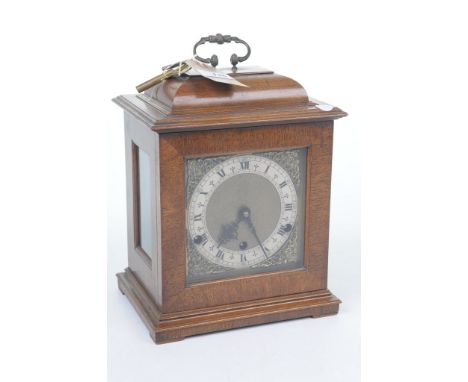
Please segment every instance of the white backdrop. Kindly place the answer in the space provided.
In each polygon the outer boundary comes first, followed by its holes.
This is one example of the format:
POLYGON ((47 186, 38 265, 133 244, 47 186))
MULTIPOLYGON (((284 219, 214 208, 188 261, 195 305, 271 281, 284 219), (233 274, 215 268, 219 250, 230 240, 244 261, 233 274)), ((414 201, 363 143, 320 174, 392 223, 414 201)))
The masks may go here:
MULTIPOLYGON (((23 1, 0 4, 2 138, 0 142, 2 253, 4 271, 0 280, 2 293, 1 339, 2 379, 10 381, 40 380, 59 381, 105 380, 116 381, 214 380, 219 381, 358 381, 360 377, 360 174, 362 166, 362 284, 363 288, 362 373, 363 381, 430 380, 466 381, 467 308, 461 291, 466 290, 467 141, 466 94, 467 85, 466 12, 463 1, 281 1, 240 1, 225 3, 134 1, 23 1), (336 122, 330 246, 329 288, 344 301, 338 317, 298 320, 189 338, 181 342, 159 346, 153 345, 142 323, 116 287, 114 274, 125 267, 125 210, 122 112, 110 101, 115 95, 134 92, 134 86, 158 73, 161 66, 190 56, 193 44, 202 36, 219 32, 240 36, 253 46, 249 63, 264 66, 298 80, 312 96, 344 108, 351 115, 336 122)), ((220 54, 221 64, 226 64, 230 54, 220 54)))
MULTIPOLYGON (((119 293, 114 275, 126 267, 126 229, 123 121, 121 110, 116 107, 110 112, 113 122, 108 128, 109 156, 108 202, 109 206, 109 278, 108 282, 109 352, 109 381, 126 381, 137 377, 141 381, 159 380, 224 381, 255 381, 261 379, 272 381, 305 381, 313 377, 323 381, 359 380, 360 360, 360 272, 359 165, 358 150, 359 130, 352 118, 336 121, 335 136, 330 247, 329 288, 344 301, 339 316, 316 320, 306 319, 189 338, 181 342, 159 346, 154 345, 145 327, 124 296, 119 293)), ((283 62, 283 72, 278 69, 277 73, 286 74, 299 80, 312 97, 324 98, 314 90, 316 82, 323 81, 323 87, 330 96, 324 101, 333 102, 346 109, 344 93, 351 90, 342 88, 336 78, 331 78, 336 94, 327 88, 327 82, 312 65, 299 62, 283 62)), ((192 45, 203 35, 209 34, 201 29, 195 37, 177 37, 185 47, 172 48, 166 53, 162 49, 151 54, 153 63, 141 62, 139 71, 151 76, 164 64, 190 55, 192 45)), ((272 47, 272 51, 263 51, 264 35, 252 31, 252 43, 243 30, 235 33, 252 45, 251 63, 275 69, 281 49, 290 49, 286 38, 284 46, 267 41, 272 47)), ((131 73, 125 68, 129 91, 133 92, 132 86, 146 79, 142 74, 131 73)), ((210 48, 221 52, 219 56, 227 66, 233 48, 232 44, 225 49, 210 48)), ((311 50, 306 61, 314 61, 315 53, 311 50)), ((328 69, 322 76, 335 77, 328 69)), ((138 64, 132 61, 131 65, 138 69, 138 64)), ((305 50, 298 46, 299 51, 305 50)))

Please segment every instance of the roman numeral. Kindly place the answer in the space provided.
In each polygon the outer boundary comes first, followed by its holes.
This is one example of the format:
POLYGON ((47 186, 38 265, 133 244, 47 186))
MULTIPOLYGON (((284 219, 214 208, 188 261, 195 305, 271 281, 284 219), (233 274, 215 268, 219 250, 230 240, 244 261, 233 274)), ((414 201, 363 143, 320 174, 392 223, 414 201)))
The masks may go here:
POLYGON ((278 231, 278 234, 282 236, 284 236, 285 233, 286 235, 286 231, 282 225, 278 231))
POLYGON ((241 262, 245 262, 246 260, 246 255, 241 253, 240 256, 240 260, 241 262))
POLYGON ((224 254, 222 250, 218 250, 217 255, 216 253, 216 257, 221 259, 222 261, 224 258, 224 254))
POLYGON ((291 211, 293 209, 293 205, 292 203, 289 203, 285 204, 285 210, 287 211, 291 211))
POLYGON ((199 194, 208 195, 208 192, 202 192, 204 191, 200 192, 201 193, 199 194))
POLYGON ((202 220, 201 215, 202 214, 197 214, 199 215, 196 215, 193 217, 194 221, 200 221, 202 220))
POLYGON ((279 234, 282 236, 287 233, 291 231, 292 229, 292 225, 288 223, 289 224, 283 225, 282 225, 278 231, 278 235, 279 234))
POLYGON ((221 169, 221 170, 217 172, 220 177, 224 177, 225 176, 225 172, 224 169, 221 169))
POLYGON ((246 170, 250 169, 249 168, 249 161, 244 161, 246 162, 240 162, 241 166, 241 169, 246 170))
POLYGON ((267 173, 270 167, 270 165, 268 165, 265 170, 264 173, 267 173))
POLYGON ((208 242, 208 238, 206 233, 203 233, 205 234, 195 236, 195 238, 193 240, 195 244, 202 244, 203 246, 208 242))
POLYGON ((279 186, 282 188, 286 186, 287 185, 286 181, 283 181, 282 184, 281 182, 279 186))

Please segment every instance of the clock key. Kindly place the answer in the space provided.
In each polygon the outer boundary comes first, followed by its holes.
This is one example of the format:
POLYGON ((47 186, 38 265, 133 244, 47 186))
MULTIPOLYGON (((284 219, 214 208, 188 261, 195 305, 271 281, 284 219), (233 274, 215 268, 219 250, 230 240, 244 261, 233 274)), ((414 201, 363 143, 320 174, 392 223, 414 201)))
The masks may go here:
POLYGON ((192 68, 184 61, 182 61, 177 63, 163 67, 163 73, 162 73, 155 77, 142 83, 142 84, 136 86, 137 91, 140 93, 158 84, 167 79, 174 77, 178 77, 187 72, 192 68))

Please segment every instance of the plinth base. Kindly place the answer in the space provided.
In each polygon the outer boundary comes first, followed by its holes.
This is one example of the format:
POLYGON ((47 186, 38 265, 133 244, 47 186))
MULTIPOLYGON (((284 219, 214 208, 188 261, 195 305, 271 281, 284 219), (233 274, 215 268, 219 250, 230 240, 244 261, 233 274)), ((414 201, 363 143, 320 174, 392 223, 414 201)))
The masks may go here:
POLYGON ((119 289, 129 300, 148 328, 152 338, 158 344, 180 340, 188 336, 255 325, 304 317, 319 317, 337 314, 341 301, 327 290, 323 290, 258 300, 215 307, 181 312, 164 314, 159 311, 152 299, 138 281, 129 268, 125 272, 117 274, 119 289))

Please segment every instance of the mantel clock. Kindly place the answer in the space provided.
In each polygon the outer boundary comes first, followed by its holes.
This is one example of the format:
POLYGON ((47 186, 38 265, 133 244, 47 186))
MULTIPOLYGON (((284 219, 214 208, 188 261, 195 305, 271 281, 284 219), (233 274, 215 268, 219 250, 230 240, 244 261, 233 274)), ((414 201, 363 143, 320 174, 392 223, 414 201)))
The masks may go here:
MULTIPOLYGON (((128 298, 146 325, 156 343, 175 341, 192 335, 302 317, 319 317, 338 313, 340 301, 327 288, 327 269, 330 189, 332 154, 333 120, 347 115, 342 110, 310 99, 303 87, 293 80, 265 69, 235 66, 244 58, 233 55, 230 76, 245 86, 217 82, 193 72, 166 74, 141 94, 119 96, 113 100, 124 109, 128 212, 128 269, 117 275, 119 288, 128 298)), ((206 37, 204 42, 232 41, 246 43, 233 37, 217 35, 206 37)), ((214 56, 209 61, 215 65, 218 59, 214 56)))

